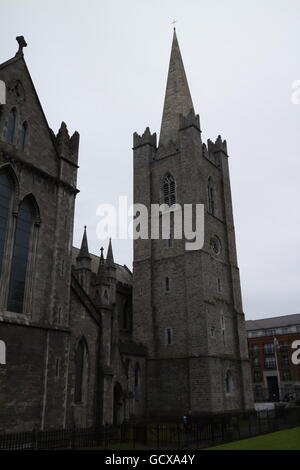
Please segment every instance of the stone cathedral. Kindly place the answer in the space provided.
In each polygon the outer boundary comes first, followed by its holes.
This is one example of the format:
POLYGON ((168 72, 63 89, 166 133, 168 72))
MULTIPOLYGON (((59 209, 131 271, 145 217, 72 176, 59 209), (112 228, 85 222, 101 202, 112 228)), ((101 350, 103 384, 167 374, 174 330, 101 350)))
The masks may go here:
POLYGON ((195 113, 175 31, 174 32, 159 141, 148 127, 142 135, 134 134, 134 201, 150 208, 150 204, 205 204, 205 241, 202 250, 187 251, 183 240, 171 236, 166 240, 139 239, 134 241, 133 273, 114 260, 112 243, 97 256, 89 253, 87 232, 85 227, 80 249, 72 246, 74 210, 77 188, 79 133, 70 136, 64 121, 56 134, 49 126, 24 58, 25 39, 21 36, 17 38, 19 48, 15 56, 0 65, 0 80, 6 84, 6 100, 0 109, 0 432, 40 429, 57 429, 70 426, 87 427, 132 420, 175 419, 189 412, 193 416, 209 413, 249 409, 253 407, 250 371, 237 260, 226 141, 219 136, 216 141, 202 142, 199 116, 195 113))

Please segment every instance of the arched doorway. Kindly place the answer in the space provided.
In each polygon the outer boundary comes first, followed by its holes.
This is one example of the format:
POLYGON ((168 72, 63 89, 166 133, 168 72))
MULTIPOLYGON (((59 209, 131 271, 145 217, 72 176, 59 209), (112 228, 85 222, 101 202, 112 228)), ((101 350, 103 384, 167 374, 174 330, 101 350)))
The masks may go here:
POLYGON ((123 391, 121 385, 117 382, 114 387, 113 398, 113 424, 115 425, 121 425, 124 419, 124 398, 123 391))

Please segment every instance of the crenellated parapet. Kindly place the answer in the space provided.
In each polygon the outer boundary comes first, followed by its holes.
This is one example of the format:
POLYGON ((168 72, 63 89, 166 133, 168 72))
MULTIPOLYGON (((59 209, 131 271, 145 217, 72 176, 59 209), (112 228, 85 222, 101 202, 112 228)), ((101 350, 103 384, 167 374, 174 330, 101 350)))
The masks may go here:
POLYGON ((200 125, 200 119, 198 113, 196 116, 193 109, 191 109, 188 115, 185 116, 182 114, 179 115, 179 130, 183 130, 192 127, 196 128, 199 132, 201 132, 200 125))
POLYGON ((62 122, 61 126, 55 138, 55 145, 58 153, 60 157, 68 160, 73 163, 77 164, 78 160, 79 140, 79 134, 76 130, 70 138, 66 123, 62 122))
POLYGON ((215 142, 214 142, 209 139, 208 138, 207 144, 208 152, 211 153, 220 152, 220 151, 226 154, 227 156, 227 144, 226 140, 222 140, 222 139, 221 135, 219 135, 216 140, 215 142))
POLYGON ((133 135, 133 148, 135 149, 145 145, 149 145, 155 148, 156 150, 157 144, 157 134, 155 133, 151 134, 149 127, 148 126, 142 135, 140 135, 135 132, 133 135))
POLYGON ((222 140, 222 136, 221 138, 220 134, 214 143, 212 140, 208 139, 207 143, 207 147, 204 143, 202 146, 202 156, 208 159, 215 164, 215 165, 220 166, 221 162, 221 156, 223 155, 227 157, 228 156, 227 151, 227 145, 226 140, 222 140))

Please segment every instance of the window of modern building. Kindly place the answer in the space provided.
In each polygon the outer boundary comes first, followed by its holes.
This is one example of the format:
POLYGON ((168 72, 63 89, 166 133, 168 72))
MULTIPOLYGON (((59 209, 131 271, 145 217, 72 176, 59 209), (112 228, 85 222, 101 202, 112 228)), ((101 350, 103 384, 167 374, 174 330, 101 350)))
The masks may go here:
POLYGON ((260 366, 259 358, 257 357, 256 356, 253 360, 253 367, 257 368, 258 367, 260 366))
POLYGON ((290 363, 289 357, 287 356, 285 356, 281 358, 281 362, 283 367, 289 367, 290 363))
POLYGON ((276 369, 276 362, 275 357, 266 357, 264 361, 265 368, 268 369, 276 369))
POLYGON ((259 351, 259 346, 256 344, 252 344, 254 345, 251 345, 250 351, 253 356, 258 355, 259 351))
POLYGON ((268 344, 264 344, 264 353, 265 355, 269 355, 274 354, 275 350, 274 348, 274 344, 272 343, 266 343, 268 344))
POLYGON ((288 345, 285 341, 284 343, 280 343, 279 345, 279 349, 281 353, 289 352, 288 351, 288 345))
POLYGON ((274 329, 268 329, 266 330, 265 331, 265 336, 274 336, 276 334, 276 330, 274 329))

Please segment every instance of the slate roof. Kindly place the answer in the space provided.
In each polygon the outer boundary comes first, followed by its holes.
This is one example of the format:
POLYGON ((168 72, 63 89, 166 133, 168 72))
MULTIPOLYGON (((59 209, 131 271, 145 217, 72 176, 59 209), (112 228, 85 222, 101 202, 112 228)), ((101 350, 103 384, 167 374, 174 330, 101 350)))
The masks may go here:
POLYGON ((280 327, 286 327, 294 325, 300 325, 300 313, 297 314, 285 315, 274 317, 255 320, 250 320, 246 321, 246 330, 248 331, 264 329, 270 329, 280 327))
MULTIPOLYGON (((123 284, 126 284, 130 286, 132 285, 132 273, 126 265, 121 265, 117 263, 115 263, 116 269, 116 273, 117 281, 123 284)), ((91 266, 92 272, 97 273, 98 269, 99 261, 100 257, 96 255, 90 253, 91 262, 91 266)), ((73 247, 72 250, 72 264, 76 264, 76 258, 81 250, 79 248, 73 247)))

